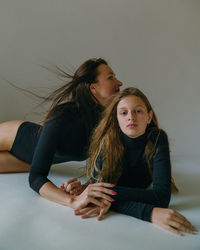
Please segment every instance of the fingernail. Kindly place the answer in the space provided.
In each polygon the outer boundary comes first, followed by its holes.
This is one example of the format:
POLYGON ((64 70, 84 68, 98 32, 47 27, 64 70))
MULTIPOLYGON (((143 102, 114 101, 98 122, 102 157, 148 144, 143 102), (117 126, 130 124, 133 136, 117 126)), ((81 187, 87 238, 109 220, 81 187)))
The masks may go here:
POLYGON ((107 207, 108 205, 104 203, 104 206, 107 207))
POLYGON ((109 184, 113 187, 117 185, 114 184, 109 184))
POLYGON ((110 198, 110 200, 111 202, 116 201, 112 198, 110 198))
POLYGON ((117 195, 117 192, 113 191, 112 192, 113 195, 117 195))

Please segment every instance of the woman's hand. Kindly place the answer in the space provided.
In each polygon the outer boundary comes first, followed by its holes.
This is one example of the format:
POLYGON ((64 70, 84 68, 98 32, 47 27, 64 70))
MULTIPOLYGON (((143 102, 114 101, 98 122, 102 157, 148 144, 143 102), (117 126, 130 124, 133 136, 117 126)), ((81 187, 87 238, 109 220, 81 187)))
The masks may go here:
POLYGON ((94 183, 96 184, 91 184, 87 186, 87 187, 80 195, 76 196, 73 197, 71 207, 75 209, 75 210, 79 210, 85 208, 91 203, 102 208, 103 208, 107 207, 107 204, 105 202, 105 200, 111 202, 115 200, 108 195, 108 194, 112 195, 116 195, 116 192, 115 192, 108 188, 114 187, 115 185, 107 183, 94 183))
POLYGON ((176 211, 172 209, 168 209, 155 207, 156 208, 153 208, 151 216, 151 222, 173 233, 180 236, 184 235, 179 231, 182 231, 187 233, 194 234, 196 230, 197 231, 195 227, 182 215, 176 211))
POLYGON ((97 216, 97 220, 99 221, 103 219, 105 214, 107 213, 111 205, 111 202, 110 202, 106 200, 103 201, 105 205, 108 205, 104 207, 100 207, 92 204, 87 206, 88 207, 79 210, 75 210, 74 213, 76 215, 81 215, 81 218, 84 219, 97 216))
POLYGON ((72 178, 70 179, 60 186, 60 190, 61 189, 66 192, 72 195, 80 195, 83 191, 85 189, 85 185, 81 185, 81 184, 80 180, 79 182, 77 178, 72 178))

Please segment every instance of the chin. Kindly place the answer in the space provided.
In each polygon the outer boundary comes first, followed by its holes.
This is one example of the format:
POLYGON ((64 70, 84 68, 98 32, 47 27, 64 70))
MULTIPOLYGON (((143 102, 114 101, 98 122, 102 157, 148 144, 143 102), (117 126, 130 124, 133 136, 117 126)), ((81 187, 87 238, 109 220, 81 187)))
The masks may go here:
POLYGON ((139 137, 137 136, 139 135, 135 134, 126 133, 127 136, 131 138, 134 138, 139 137))

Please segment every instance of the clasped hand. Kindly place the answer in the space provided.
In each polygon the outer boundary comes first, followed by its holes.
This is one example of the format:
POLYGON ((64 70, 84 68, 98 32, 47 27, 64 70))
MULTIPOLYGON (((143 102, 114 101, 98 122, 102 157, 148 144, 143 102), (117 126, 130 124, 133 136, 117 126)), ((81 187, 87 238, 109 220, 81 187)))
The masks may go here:
POLYGON ((98 183, 86 185, 81 185, 80 181, 77 180, 77 178, 72 178, 60 186, 61 189, 66 192, 73 196, 73 202, 74 214, 76 215, 80 215, 83 219, 92 217, 97 216, 97 220, 102 220, 104 216, 110 208, 111 204, 111 203, 115 200, 108 195, 114 195, 117 193, 108 188, 115 186, 113 184, 105 183, 98 183))

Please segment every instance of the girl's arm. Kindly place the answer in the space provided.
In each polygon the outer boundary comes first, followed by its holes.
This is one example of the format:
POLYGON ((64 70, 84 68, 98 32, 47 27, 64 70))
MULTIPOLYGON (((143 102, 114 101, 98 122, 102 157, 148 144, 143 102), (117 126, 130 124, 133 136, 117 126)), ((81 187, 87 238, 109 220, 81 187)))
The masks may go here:
POLYGON ((154 206, 166 208, 169 204, 171 193, 171 167, 169 149, 167 135, 162 130, 159 138, 157 151, 154 157, 152 162, 153 170, 153 189, 146 189, 118 186, 114 187, 113 190, 117 192, 117 194, 114 199, 117 201, 127 201, 142 202, 154 205, 154 206))
MULTIPOLYGON (((135 217, 139 219, 145 220, 163 228, 175 234, 180 236, 182 235, 181 231, 188 233, 193 234, 197 231, 195 227, 182 215, 176 211, 171 209, 161 208, 155 207, 149 204, 142 203, 129 201, 119 201, 112 204, 111 210, 124 214, 135 217)), ((109 210, 111 203, 109 202, 105 202, 108 206, 103 208, 95 205, 89 205, 85 208, 74 211, 75 215, 80 215, 82 219, 88 218, 92 217, 97 216, 97 220, 102 220, 105 214, 109 210)))
POLYGON ((193 234, 197 231, 196 229, 186 218, 176 211, 168 208, 162 208, 156 207, 152 205, 138 202, 128 201, 119 201, 112 203, 111 210, 124 214, 131 216, 150 222, 159 226, 177 235, 181 236, 182 234, 180 231, 193 234))

